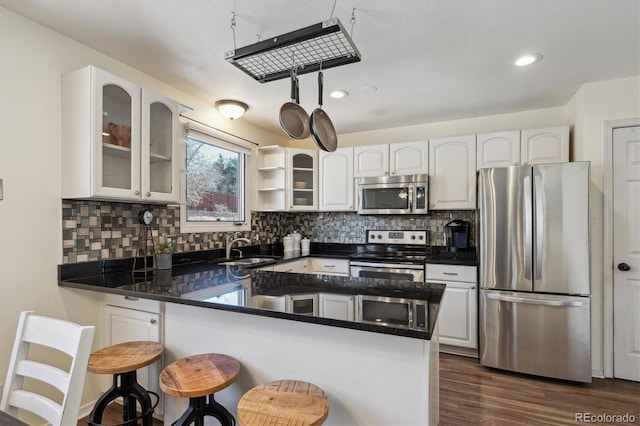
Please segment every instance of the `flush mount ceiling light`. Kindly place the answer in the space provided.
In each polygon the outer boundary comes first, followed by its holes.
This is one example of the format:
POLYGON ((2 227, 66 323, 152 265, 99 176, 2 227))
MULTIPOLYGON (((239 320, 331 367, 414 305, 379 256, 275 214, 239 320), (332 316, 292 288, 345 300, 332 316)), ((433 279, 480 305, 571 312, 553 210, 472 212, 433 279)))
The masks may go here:
POLYGON ((542 59, 542 55, 535 53, 531 54, 527 54, 520 57, 515 61, 515 65, 521 67, 531 65, 535 63, 540 61, 542 59))
POLYGON ((346 97, 350 94, 347 91, 343 90, 335 90, 330 93, 330 97, 338 99, 346 97))
MULTIPOLYGON (((290 77, 290 70, 295 68, 299 75, 360 61, 360 54, 349 35, 345 30, 338 18, 333 18, 326 21, 268 39, 245 47, 235 48, 235 23, 232 19, 232 30, 234 30, 234 50, 227 51, 224 56, 226 60, 259 82, 264 83, 290 77)), ((352 27, 355 19, 352 15, 352 27)))
POLYGON ((215 106, 220 112, 223 116, 231 120, 239 118, 248 110, 248 105, 242 102, 233 100, 220 100, 215 103, 215 106))

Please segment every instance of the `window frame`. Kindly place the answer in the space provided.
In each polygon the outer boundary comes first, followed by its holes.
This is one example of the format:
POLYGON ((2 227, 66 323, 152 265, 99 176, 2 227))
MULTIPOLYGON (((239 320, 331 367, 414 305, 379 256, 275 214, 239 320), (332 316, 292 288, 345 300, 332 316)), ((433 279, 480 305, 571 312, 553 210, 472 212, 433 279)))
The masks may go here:
POLYGON ((255 157, 255 144, 211 128, 187 122, 184 127, 185 131, 181 143, 182 147, 181 151, 182 157, 181 161, 182 167, 180 187, 180 233, 214 232, 247 231, 251 230, 252 197, 250 197, 252 180, 250 172, 253 158, 255 157), (238 166, 239 172, 243 179, 242 196, 237 199, 242 202, 244 213, 244 222, 220 222, 216 221, 206 222, 187 222, 186 190, 187 172, 187 143, 189 139, 204 143, 220 148, 238 152, 242 160, 238 166))

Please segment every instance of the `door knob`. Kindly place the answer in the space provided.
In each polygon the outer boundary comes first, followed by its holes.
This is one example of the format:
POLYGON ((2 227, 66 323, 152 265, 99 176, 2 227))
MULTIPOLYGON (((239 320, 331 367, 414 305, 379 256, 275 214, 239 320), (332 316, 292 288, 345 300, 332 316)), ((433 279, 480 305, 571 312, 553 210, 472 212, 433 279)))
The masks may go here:
POLYGON ((621 271, 629 271, 631 268, 628 264, 624 263, 619 263, 617 266, 617 268, 621 271))

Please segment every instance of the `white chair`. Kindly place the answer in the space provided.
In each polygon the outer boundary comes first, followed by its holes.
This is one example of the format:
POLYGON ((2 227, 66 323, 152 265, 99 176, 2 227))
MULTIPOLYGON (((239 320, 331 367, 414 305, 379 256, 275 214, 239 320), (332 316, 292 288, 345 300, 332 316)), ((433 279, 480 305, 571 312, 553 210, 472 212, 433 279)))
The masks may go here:
POLYGON ((23 311, 20 317, 3 393, 0 403, 0 409, 16 417, 19 408, 36 414, 49 422, 53 426, 77 425, 82 394, 95 327, 91 326, 82 326, 63 320, 35 315, 34 311, 23 311), (65 353, 72 358, 69 372, 48 364, 28 359, 31 343, 55 349, 65 353), (62 394, 62 404, 58 403, 45 396, 22 389, 25 376, 48 384, 58 389, 62 394))

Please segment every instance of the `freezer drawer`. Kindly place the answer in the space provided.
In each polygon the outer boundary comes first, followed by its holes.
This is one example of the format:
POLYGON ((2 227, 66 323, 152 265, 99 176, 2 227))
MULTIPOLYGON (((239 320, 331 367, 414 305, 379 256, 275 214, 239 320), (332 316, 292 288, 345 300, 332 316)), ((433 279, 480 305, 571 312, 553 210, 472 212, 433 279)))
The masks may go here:
POLYGON ((482 290, 480 304, 481 313, 480 336, 480 358, 482 365, 513 371, 554 378, 585 382, 591 382, 590 301, 589 297, 556 296, 514 292, 482 290))

